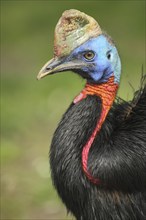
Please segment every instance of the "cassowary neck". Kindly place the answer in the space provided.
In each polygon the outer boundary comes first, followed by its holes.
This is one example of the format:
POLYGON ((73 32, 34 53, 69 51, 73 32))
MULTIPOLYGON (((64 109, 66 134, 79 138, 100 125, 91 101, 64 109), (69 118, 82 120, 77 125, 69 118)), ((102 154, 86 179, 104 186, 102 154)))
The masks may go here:
POLYGON ((100 117, 92 134, 89 138, 87 142, 83 148, 82 155, 82 167, 85 174, 89 180, 95 184, 100 184, 101 181, 98 179, 93 177, 91 174, 90 170, 88 170, 88 159, 89 151, 96 136, 99 132, 104 121, 112 105, 116 95, 116 92, 118 88, 118 83, 117 85, 114 81, 114 77, 112 75, 106 83, 98 84, 99 85, 86 83, 85 87, 78 96, 74 99, 74 103, 76 104, 77 103, 88 96, 89 95, 95 95, 101 98, 102 104, 102 109, 100 117))

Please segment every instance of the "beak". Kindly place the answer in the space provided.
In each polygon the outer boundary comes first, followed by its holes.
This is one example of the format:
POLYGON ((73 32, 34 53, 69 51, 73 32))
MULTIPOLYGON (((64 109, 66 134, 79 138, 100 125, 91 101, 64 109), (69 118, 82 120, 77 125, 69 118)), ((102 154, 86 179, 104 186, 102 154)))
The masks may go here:
POLYGON ((53 57, 55 58, 52 59, 43 66, 38 75, 37 78, 39 80, 44 77, 48 75, 50 75, 58 72, 62 72, 66 70, 68 70, 79 69, 85 65, 85 64, 78 61, 79 60, 68 61, 64 58, 53 57))
POLYGON ((59 69, 60 65, 60 62, 58 58, 54 58, 52 59, 45 64, 40 71, 37 77, 38 80, 50 74, 52 74, 58 71, 59 71, 60 67, 59 69))

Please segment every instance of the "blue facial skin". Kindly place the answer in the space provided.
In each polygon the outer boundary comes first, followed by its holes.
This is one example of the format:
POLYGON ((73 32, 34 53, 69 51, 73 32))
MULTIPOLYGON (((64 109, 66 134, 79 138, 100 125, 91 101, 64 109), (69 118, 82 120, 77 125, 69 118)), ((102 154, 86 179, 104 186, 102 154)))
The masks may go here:
POLYGON ((84 73, 82 77, 86 78, 86 74, 88 75, 86 79, 94 83, 100 83, 107 82, 109 78, 113 75, 114 75, 114 81, 115 83, 119 83, 120 79, 121 69, 121 64, 118 52, 115 46, 108 41, 106 36, 105 35, 101 35, 96 38, 93 38, 89 40, 74 50, 68 58, 68 60, 70 60, 83 61, 81 62, 88 65, 83 65, 83 67, 81 67, 80 72, 84 73), (86 59, 84 55, 87 51, 91 51, 94 53, 94 57, 90 60, 86 59))

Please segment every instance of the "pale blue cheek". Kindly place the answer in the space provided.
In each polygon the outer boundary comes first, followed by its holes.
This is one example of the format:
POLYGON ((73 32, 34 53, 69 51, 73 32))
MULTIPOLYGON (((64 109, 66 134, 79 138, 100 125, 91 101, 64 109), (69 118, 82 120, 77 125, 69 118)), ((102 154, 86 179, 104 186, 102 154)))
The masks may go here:
POLYGON ((103 75, 103 71, 101 70, 102 71, 98 70, 98 72, 96 68, 92 69, 87 68, 89 67, 85 67, 81 69, 88 74, 88 76, 89 74, 91 78, 96 82, 100 80, 101 79, 103 75))
POLYGON ((112 69, 113 67, 114 77, 114 81, 115 83, 119 83, 120 82, 121 68, 121 63, 120 58, 118 54, 118 52, 116 48, 117 47, 113 47, 113 50, 114 58, 111 63, 112 69))
POLYGON ((102 73, 104 72, 99 72, 97 73, 91 73, 90 75, 92 79, 96 82, 101 82, 99 83, 103 82, 107 82, 109 78, 113 75, 114 75, 113 72, 108 73, 104 74, 102 73))
POLYGON ((103 72, 97 72, 99 73, 94 72, 96 73, 92 72, 94 73, 89 73, 89 74, 91 77, 95 82, 99 81, 102 77, 103 76, 103 72))
POLYGON ((90 77, 94 80, 92 81, 99 82, 107 82, 109 78, 113 75, 113 69, 111 65, 106 65, 108 64, 104 65, 105 64, 101 65, 103 64, 96 66, 93 68, 95 69, 91 68, 91 69, 87 67, 82 68, 83 71, 87 73, 86 74, 90 75, 90 77))
POLYGON ((120 57, 117 61, 117 63, 115 67, 114 74, 115 78, 115 82, 118 83, 120 82, 121 68, 121 64, 120 57))
POLYGON ((113 70, 112 66, 111 65, 107 65, 109 66, 106 66, 106 68, 100 67, 102 66, 98 67, 95 71, 93 71, 90 73, 89 74, 94 81, 97 82, 97 81, 100 82, 107 82, 110 77, 112 76, 114 71, 113 70))

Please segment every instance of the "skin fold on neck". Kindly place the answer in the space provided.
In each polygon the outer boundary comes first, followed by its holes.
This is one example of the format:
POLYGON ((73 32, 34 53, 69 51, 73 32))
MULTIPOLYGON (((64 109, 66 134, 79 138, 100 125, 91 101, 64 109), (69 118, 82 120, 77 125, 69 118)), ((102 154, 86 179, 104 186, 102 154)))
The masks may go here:
POLYGON ((112 105, 115 98, 118 87, 118 84, 114 82, 114 76, 111 76, 107 82, 106 83, 96 84, 92 84, 86 83, 85 87, 84 88, 80 93, 74 100, 74 104, 78 103, 79 102, 83 99, 87 97, 87 95, 95 95, 101 98, 102 104, 102 109, 101 114, 99 120, 98 120, 94 130, 93 131, 87 142, 83 148, 82 153, 82 167, 85 174, 89 180, 93 183, 98 185, 101 184, 101 180, 93 177, 88 169, 88 158, 90 149, 95 138, 99 132, 104 121, 112 105))

